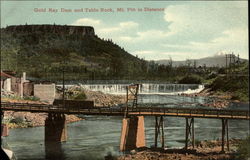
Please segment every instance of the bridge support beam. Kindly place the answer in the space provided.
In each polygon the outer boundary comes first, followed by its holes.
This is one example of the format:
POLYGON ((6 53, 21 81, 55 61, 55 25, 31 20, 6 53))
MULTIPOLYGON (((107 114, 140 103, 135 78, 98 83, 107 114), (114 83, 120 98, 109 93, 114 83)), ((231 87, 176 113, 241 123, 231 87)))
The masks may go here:
POLYGON ((61 142, 49 142, 45 141, 45 159, 48 160, 57 160, 66 159, 64 151, 63 151, 61 142))
POLYGON ((186 118, 186 132, 185 136, 186 134, 185 141, 185 149, 188 149, 189 135, 192 139, 191 140, 193 149, 195 146, 195 141, 194 126, 194 118, 190 118, 190 120, 189 122, 189 118, 186 118))
POLYGON ((221 146, 221 152, 225 152, 224 148, 225 142, 225 134, 226 136, 227 149, 229 152, 229 142, 228 127, 228 119, 224 119, 223 117, 222 122, 222 139, 221 143, 222 141, 221 146))
POLYGON ((48 116, 45 121, 45 142, 62 142, 67 140, 67 132, 66 119, 64 114, 54 113, 49 113, 48 116))
POLYGON ((155 148, 157 148, 158 140, 159 135, 161 135, 161 139, 160 139, 162 146, 160 147, 165 148, 164 132, 164 123, 163 116, 160 116, 159 121, 157 116, 156 115, 155 120, 155 148))
POLYGON ((131 117, 125 118, 123 119, 121 135, 120 144, 120 151, 128 151, 132 150, 136 148, 145 147, 146 145, 145 136, 144 121, 144 117, 142 116, 133 116, 131 117))

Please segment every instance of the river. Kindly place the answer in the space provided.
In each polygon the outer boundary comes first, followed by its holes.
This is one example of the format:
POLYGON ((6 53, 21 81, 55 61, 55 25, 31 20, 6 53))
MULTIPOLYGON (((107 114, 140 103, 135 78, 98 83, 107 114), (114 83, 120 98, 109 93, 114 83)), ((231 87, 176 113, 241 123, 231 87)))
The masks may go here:
MULTIPOLYGON (((11 129, 9 137, 4 137, 3 140, 7 142, 15 154, 18 159, 45 159, 49 157, 53 159, 57 158, 63 160, 81 159, 82 160, 100 160, 109 154, 116 155, 123 154, 119 152, 119 146, 121 127, 122 117, 92 116, 84 116, 85 120, 69 124, 68 125, 68 140, 53 148, 51 152, 47 150, 45 152, 44 135, 44 127, 25 128, 11 129)), ((198 103, 205 103, 211 99, 204 97, 191 97, 179 96, 178 93, 189 92, 193 92, 199 90, 203 86, 195 85, 170 85, 166 84, 150 85, 146 84, 141 86, 138 102, 141 103, 183 103, 187 102, 198 103)), ((185 118, 166 117, 164 118, 165 132, 165 145, 169 148, 184 146, 185 132, 185 118)), ((195 124, 195 136, 196 140, 213 140, 221 138, 221 120, 213 119, 197 119, 194 120, 195 124)), ((229 138, 245 138, 249 133, 249 122, 245 120, 229 120, 229 138)), ((85 85, 84 87, 93 90, 98 90, 107 93, 120 94, 124 93, 124 85, 85 85)), ((155 124, 154 117, 145 117, 145 124, 146 142, 148 147, 154 144, 154 126, 155 124)), ((249 105, 230 103, 230 108, 248 109, 249 105)), ((195 106, 185 106, 188 107, 197 107, 195 106)))

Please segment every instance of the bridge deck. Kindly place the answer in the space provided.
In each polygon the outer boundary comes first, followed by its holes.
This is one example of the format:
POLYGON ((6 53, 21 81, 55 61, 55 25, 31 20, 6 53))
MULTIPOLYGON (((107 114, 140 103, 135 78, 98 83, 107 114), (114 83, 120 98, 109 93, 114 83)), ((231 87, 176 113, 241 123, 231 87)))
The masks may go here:
MULTIPOLYGON (((178 108, 158 107, 139 107, 135 109, 129 109, 128 116, 136 115, 137 116, 166 116, 183 117, 206 118, 215 118, 235 119, 250 120, 249 111, 245 110, 237 110, 219 109, 206 109, 184 108, 178 108)), ((96 115, 119 116, 124 116, 125 108, 102 107, 92 107, 84 109, 76 108, 61 108, 56 106, 43 104, 18 103, 1 102, 1 109, 4 110, 20 111, 27 112, 39 112, 52 113, 73 114, 96 115)))

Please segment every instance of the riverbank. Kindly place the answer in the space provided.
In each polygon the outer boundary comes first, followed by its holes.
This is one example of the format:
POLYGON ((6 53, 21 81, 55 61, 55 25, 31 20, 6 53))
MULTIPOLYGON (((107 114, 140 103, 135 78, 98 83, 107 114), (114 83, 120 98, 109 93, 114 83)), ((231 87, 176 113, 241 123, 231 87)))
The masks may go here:
POLYGON ((209 88, 216 93, 227 93, 231 95, 231 100, 237 100, 241 102, 249 102, 249 78, 247 74, 246 75, 234 76, 218 76, 212 83, 207 86, 209 88))
POLYGON ((120 160, 166 160, 164 159, 171 160, 235 160, 237 157, 236 149, 237 151, 237 145, 242 141, 238 139, 233 139, 229 140, 230 148, 228 152, 226 146, 225 147, 225 151, 223 154, 221 151, 221 141, 214 140, 212 141, 202 141, 196 144, 196 148, 187 150, 181 149, 164 149, 156 148, 144 148, 140 150, 134 150, 129 154, 116 157, 113 159, 120 160))
MULTIPOLYGON (((47 117, 47 113, 40 113, 22 112, 8 111, 4 111, 4 117, 3 121, 6 125, 7 123, 8 128, 24 128, 31 127, 44 126, 46 117, 47 117)), ((47 102, 37 101, 25 100, 18 98, 17 99, 13 98, 1 97, 1 101, 16 103, 23 103, 42 104, 48 104, 47 102)), ((84 119, 74 115, 66 115, 66 123, 70 123, 82 120, 84 119)))
POLYGON ((197 93, 185 94, 181 94, 182 96, 195 97, 199 96, 203 97, 207 97, 211 98, 211 101, 209 103, 201 104, 199 104, 205 107, 209 107, 213 108, 222 109, 227 108, 231 102, 240 103, 245 103, 249 104, 249 102, 242 101, 238 100, 232 100, 233 94, 229 92, 220 92, 212 91, 211 88, 204 88, 203 90, 197 93))
MULTIPOLYGON (((31 127, 44 126, 46 117, 47 117, 47 113, 39 113, 23 112, 5 111, 4 114, 4 122, 7 124, 8 128, 24 128, 31 127)), ((125 103, 125 96, 117 95, 105 94, 101 92, 96 91, 84 90, 84 92, 86 95, 86 100, 94 101, 95 107, 108 106, 115 106, 122 103, 125 103)), ((19 98, 10 98, 4 97, 0 99, 3 101, 15 103, 23 103, 44 104, 48 104, 48 103, 40 101, 36 101, 26 100, 19 98)), ((66 115, 66 123, 69 123, 76 122, 84 119, 75 115, 66 115)))
MULTIPOLYGON (((47 113, 37 113, 23 112, 5 111, 4 114, 4 120, 8 127, 9 128, 24 128, 31 127, 44 126, 46 117, 47 117, 47 113)), ((83 120, 83 118, 78 117, 75 115, 66 115, 66 123, 72 123, 78 121, 83 120)))

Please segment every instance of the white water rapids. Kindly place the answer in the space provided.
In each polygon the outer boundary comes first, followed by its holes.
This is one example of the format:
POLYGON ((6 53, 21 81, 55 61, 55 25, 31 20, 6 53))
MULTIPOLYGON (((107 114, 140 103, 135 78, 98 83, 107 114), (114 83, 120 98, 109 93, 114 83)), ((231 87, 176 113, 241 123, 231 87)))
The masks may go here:
MULTIPOLYGON (((203 90, 204 89, 204 85, 192 84, 141 84, 139 90, 139 94, 146 94, 167 95, 171 95, 186 94, 190 94, 197 93, 203 90)), ((130 85, 128 84, 81 84, 82 87, 89 90, 96 91, 100 91, 104 93, 115 94, 119 95, 124 94, 126 94, 126 86, 130 85)))

